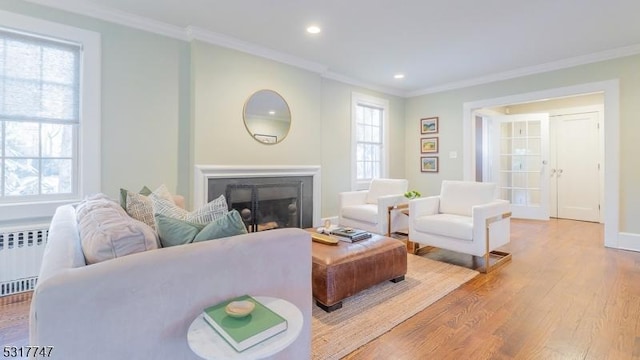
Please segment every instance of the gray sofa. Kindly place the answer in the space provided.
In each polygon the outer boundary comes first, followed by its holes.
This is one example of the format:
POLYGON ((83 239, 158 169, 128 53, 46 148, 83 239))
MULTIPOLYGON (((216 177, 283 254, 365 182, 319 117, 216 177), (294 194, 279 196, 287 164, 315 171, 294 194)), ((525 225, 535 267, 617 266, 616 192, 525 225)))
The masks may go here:
POLYGON ((310 359, 311 329, 311 242, 309 233, 300 229, 280 229, 142 252, 86 266, 81 246, 74 207, 69 205, 58 208, 52 221, 38 283, 33 295, 30 314, 30 343, 34 345, 52 345, 52 358, 69 360, 78 359, 198 359, 187 344, 187 331, 190 324, 205 307, 235 296, 246 294, 280 297, 296 305, 302 312, 304 320, 302 332, 293 344, 273 357, 279 359, 310 359))

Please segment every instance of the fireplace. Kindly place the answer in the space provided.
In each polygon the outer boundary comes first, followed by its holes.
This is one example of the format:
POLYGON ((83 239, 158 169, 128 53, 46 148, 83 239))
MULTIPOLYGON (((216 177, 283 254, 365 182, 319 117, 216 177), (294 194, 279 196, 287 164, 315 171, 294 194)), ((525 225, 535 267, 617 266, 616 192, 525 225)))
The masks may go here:
POLYGON ((221 195, 225 196, 229 208, 239 211, 248 231, 253 232, 288 227, 304 228, 318 226, 319 222, 320 167, 316 166, 287 167, 261 166, 231 166, 197 165, 195 178, 194 205, 199 206, 216 198, 221 195))

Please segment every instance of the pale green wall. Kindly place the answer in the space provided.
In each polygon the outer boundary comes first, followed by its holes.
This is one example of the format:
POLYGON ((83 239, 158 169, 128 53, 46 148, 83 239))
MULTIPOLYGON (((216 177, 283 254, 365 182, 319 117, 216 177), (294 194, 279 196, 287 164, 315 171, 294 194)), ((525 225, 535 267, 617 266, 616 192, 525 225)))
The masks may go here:
POLYGON ((640 233, 640 193, 640 167, 636 166, 635 154, 640 153, 640 143, 637 139, 640 132, 640 70, 640 55, 638 55, 555 71, 461 89, 426 95, 407 99, 406 106, 406 116, 407 155, 406 159, 407 177, 412 185, 427 194, 438 194, 442 179, 463 179, 462 153, 463 149, 462 129, 463 109, 464 103, 575 85, 619 78, 620 84, 620 227, 621 232, 640 233), (418 171, 419 157, 418 145, 420 136, 417 125, 420 117, 440 116, 440 172, 436 174, 423 174, 418 171), (457 151, 458 159, 449 159, 449 151, 457 151))
POLYGON ((101 127, 102 191, 113 197, 117 196, 120 187, 138 190, 144 185, 155 187, 164 182, 172 191, 187 191, 184 181, 179 174, 180 156, 184 156, 185 149, 178 135, 184 131, 181 121, 188 125, 189 113, 188 91, 189 73, 189 48, 188 43, 94 19, 15 0, 3 0, 0 4, 0 9, 97 32, 101 35, 102 70, 101 83, 101 105, 102 123, 101 127))
POLYGON ((350 190, 349 140, 350 136, 351 93, 355 91, 386 98, 390 103, 391 177, 404 177, 404 99, 370 91, 323 78, 320 74, 229 49, 197 41, 187 42, 17 0, 3 0, 0 9, 94 31, 102 37, 102 147, 102 191, 115 198, 120 187, 137 190, 144 185, 154 188, 163 183, 172 191, 187 195, 192 195, 194 164, 223 165, 322 165, 322 217, 337 215, 337 192, 350 190), (260 89, 272 89, 281 94, 289 104, 292 116, 292 127, 284 141, 276 145, 264 145, 252 139, 243 125, 242 112, 245 101, 251 94, 260 89))
POLYGON ((338 216, 338 192, 351 190, 351 121, 352 91, 372 96, 386 98, 389 102, 389 151, 390 155, 389 164, 389 178, 404 178, 405 174, 404 159, 405 155, 404 146, 405 140, 404 135, 405 119, 404 108, 404 99, 375 92, 361 88, 356 88, 333 80, 323 79, 323 89, 322 134, 323 142, 322 152, 323 186, 323 216, 338 216))
POLYGON ((78 27, 100 33, 102 42, 102 190, 115 198, 120 187, 135 189, 145 184, 153 187, 163 183, 176 192, 190 194, 193 188, 193 164, 211 164, 322 165, 322 217, 337 215, 337 192, 350 189, 349 145, 351 93, 355 91, 387 98, 390 102, 390 176, 409 178, 410 186, 426 195, 438 193, 441 179, 462 179, 462 112, 464 103, 474 101, 604 80, 620 78, 620 149, 621 173, 620 230, 640 234, 640 186, 640 168, 634 163, 634 154, 639 153, 640 105, 640 55, 488 84, 405 99, 381 94, 323 78, 318 74, 243 53, 199 42, 190 43, 17 0, 3 0, 0 9, 78 27), (247 96, 263 87, 276 90, 290 103, 293 120, 291 133, 280 145, 262 145, 249 137, 242 122, 242 109, 247 96), (419 119, 431 116, 440 116, 440 172, 436 174, 419 172, 419 119), (451 151, 457 152, 457 159, 448 158, 451 151))
POLYGON ((322 217, 338 215, 337 192, 350 190, 350 149, 351 93, 355 91, 388 99, 390 103, 390 145, 393 156, 390 167, 391 177, 404 177, 404 99, 374 92, 322 78, 319 74, 244 53, 194 40, 191 45, 193 97, 193 135, 194 163, 206 165, 320 165, 322 170, 322 217), (242 112, 244 104, 251 94, 260 89, 271 89, 282 95, 290 107, 292 118, 291 129, 284 141, 276 145, 266 145, 257 142, 248 134, 243 123, 242 112))

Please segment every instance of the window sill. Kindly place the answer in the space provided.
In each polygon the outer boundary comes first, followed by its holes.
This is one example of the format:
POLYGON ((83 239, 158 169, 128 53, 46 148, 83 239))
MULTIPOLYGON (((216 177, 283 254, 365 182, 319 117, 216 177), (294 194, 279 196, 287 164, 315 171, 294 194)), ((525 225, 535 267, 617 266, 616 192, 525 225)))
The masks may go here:
POLYGON ((9 223, 13 224, 18 222, 29 221, 36 219, 47 218, 51 218, 55 212, 56 208, 63 205, 74 203, 79 201, 79 199, 67 199, 63 200, 34 202, 3 204, 0 205, 0 219, 2 219, 1 224, 9 223))

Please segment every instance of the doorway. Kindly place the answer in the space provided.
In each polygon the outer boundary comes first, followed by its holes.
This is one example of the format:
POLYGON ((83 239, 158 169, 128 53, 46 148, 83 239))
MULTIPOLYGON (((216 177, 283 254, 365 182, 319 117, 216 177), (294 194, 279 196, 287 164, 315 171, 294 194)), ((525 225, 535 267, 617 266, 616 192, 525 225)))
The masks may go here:
POLYGON ((602 165, 601 170, 603 182, 604 194, 601 204, 603 215, 605 231, 604 245, 608 247, 619 248, 619 206, 620 202, 619 193, 619 175, 620 171, 619 162, 620 154, 617 145, 619 141, 619 97, 619 80, 614 80, 605 81, 551 89, 503 97, 463 103, 463 179, 472 181, 475 177, 475 135, 474 130, 476 121, 474 113, 477 109, 497 107, 507 104, 525 104, 547 99, 563 98, 586 94, 602 93, 604 97, 604 120, 601 127, 604 148, 602 165))
POLYGON ((600 126, 603 112, 603 94, 591 94, 567 98, 547 100, 524 104, 513 104, 488 110, 482 109, 476 111, 476 181, 489 181, 499 184, 501 198, 511 202, 513 214, 515 218, 546 220, 550 217, 593 222, 601 222, 602 185, 603 181, 601 171, 603 160, 600 126), (491 135, 479 137, 479 132, 491 135), (477 120, 481 113, 482 124, 477 120))

